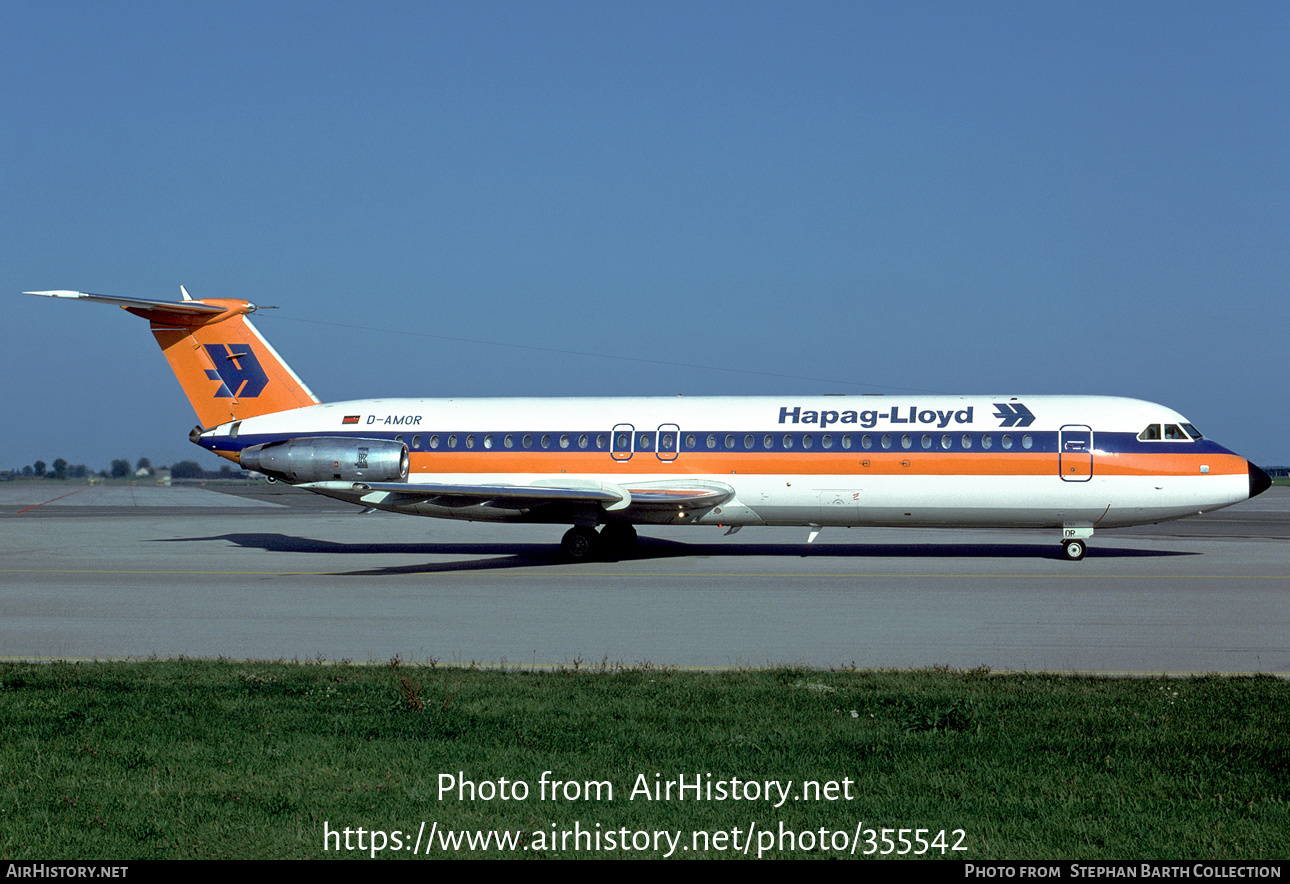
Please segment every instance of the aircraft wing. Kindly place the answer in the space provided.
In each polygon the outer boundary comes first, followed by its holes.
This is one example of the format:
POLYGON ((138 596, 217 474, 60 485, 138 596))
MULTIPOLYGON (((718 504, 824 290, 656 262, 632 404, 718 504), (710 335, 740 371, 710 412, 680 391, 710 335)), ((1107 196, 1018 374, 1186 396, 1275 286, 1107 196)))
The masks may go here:
POLYGON ((384 492, 391 495, 384 503, 396 506, 408 506, 420 503, 454 507, 488 505, 509 509, 529 509, 548 504, 584 503, 604 506, 606 510, 621 511, 629 508, 643 510, 704 508, 718 505, 733 496, 733 489, 720 483, 697 480, 693 482, 651 482, 629 489, 604 482, 596 483, 595 487, 423 483, 411 482, 353 482, 331 481, 303 483, 299 487, 331 496, 356 497, 362 498, 373 492, 384 492))
POLYGON ((319 491, 347 491, 365 495, 371 492, 388 492, 396 497, 389 502, 401 505, 425 503, 447 506, 468 506, 492 504, 511 509, 526 509, 549 503, 587 503, 611 505, 622 501, 622 495, 611 491, 588 488, 395 482, 344 482, 328 481, 301 484, 302 488, 319 491))

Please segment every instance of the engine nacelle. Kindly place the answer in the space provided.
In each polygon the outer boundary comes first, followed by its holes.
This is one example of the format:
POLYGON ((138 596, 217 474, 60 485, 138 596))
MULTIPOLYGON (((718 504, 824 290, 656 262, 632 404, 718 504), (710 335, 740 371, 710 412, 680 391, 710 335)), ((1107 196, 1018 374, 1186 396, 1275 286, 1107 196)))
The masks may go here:
POLYGON ((241 467, 294 483, 337 480, 386 482, 406 480, 409 468, 409 452, 406 444, 394 441, 341 437, 309 437, 255 445, 242 450, 239 457, 241 467))

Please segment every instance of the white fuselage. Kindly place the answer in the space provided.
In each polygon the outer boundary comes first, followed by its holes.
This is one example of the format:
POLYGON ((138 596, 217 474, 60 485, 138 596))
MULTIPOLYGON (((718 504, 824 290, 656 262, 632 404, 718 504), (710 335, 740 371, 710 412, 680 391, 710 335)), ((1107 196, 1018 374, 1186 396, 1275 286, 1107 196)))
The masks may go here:
MULTIPOLYGON (((598 508, 593 521, 668 524, 882 526, 1114 527, 1177 518, 1236 503, 1251 496, 1250 464, 1195 432, 1180 414, 1156 404, 1123 398, 1071 396, 788 396, 564 399, 378 399, 324 404, 253 417, 204 431, 199 444, 231 457, 246 446, 316 436, 406 443, 410 459, 407 486, 514 486, 667 490, 714 487, 730 489, 720 503, 707 507, 622 506, 598 508)), ((360 504, 428 516, 500 521, 589 522, 568 507, 411 495, 326 482, 309 488, 360 504)))

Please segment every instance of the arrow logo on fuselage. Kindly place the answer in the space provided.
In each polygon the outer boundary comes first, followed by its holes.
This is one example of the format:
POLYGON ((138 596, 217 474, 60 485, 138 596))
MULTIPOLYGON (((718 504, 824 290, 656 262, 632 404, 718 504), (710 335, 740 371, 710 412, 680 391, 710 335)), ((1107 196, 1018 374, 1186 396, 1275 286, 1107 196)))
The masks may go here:
POLYGON ((1027 407, 1020 403, 1013 405, 1005 403, 995 403, 995 417, 1000 418, 1000 427, 1017 427, 1022 428, 1027 427, 1035 421, 1035 416, 1027 407))

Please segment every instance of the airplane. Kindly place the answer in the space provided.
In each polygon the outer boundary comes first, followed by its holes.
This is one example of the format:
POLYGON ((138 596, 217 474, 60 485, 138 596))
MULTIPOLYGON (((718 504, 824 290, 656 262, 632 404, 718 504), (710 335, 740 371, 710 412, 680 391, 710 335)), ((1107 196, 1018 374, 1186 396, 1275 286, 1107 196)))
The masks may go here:
POLYGON ((825 527, 1057 528, 1065 560, 1081 561, 1095 529, 1155 523, 1204 513, 1255 497, 1272 485, 1267 472, 1204 436, 1178 412, 1146 401, 1104 396, 821 395, 752 397, 385 399, 321 403, 248 320, 257 305, 235 298, 193 299, 181 285, 182 301, 172 302, 64 291, 29 292, 24 294, 111 304, 146 320, 201 422, 188 436, 196 445, 272 479, 372 510, 460 520, 570 525, 560 546, 570 561, 631 553, 638 525, 707 525, 736 532, 748 525, 809 527, 808 543, 825 527))

